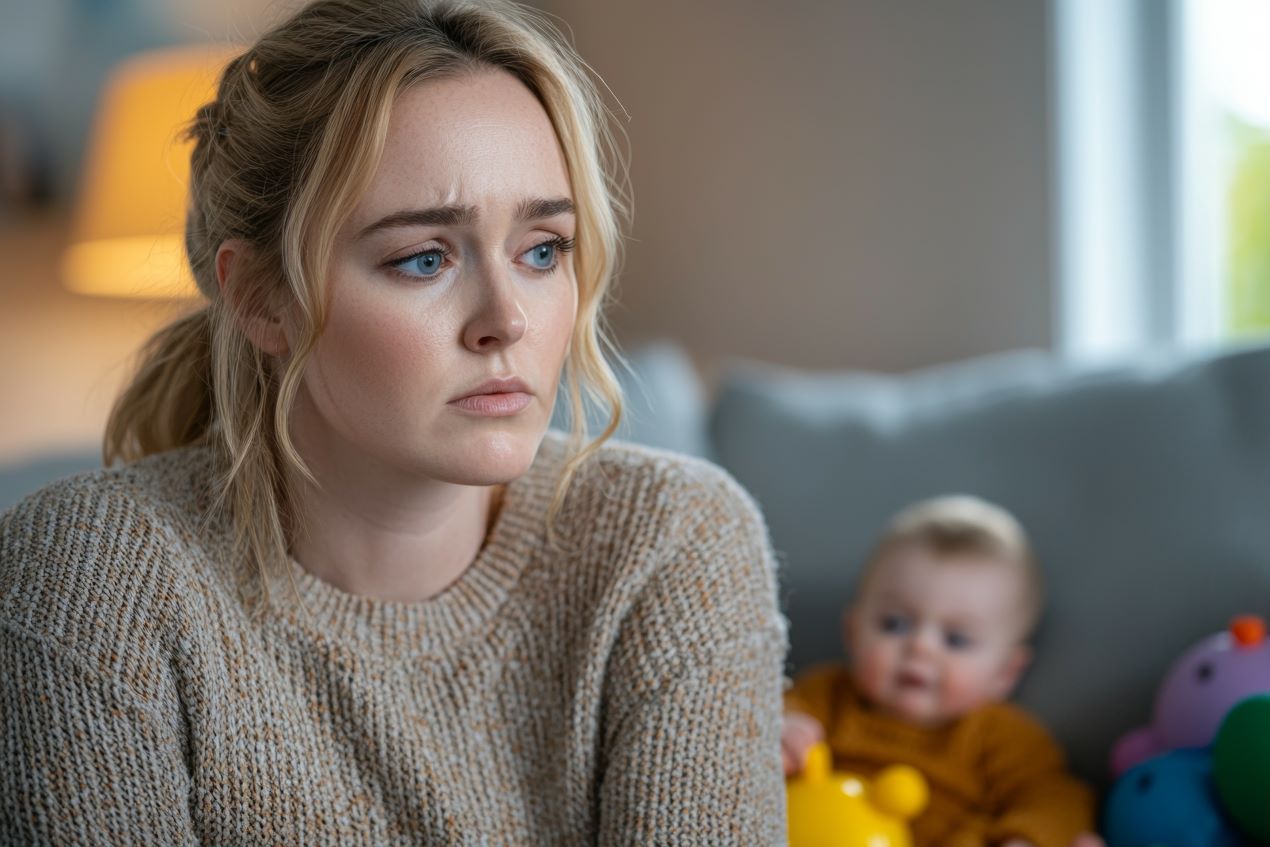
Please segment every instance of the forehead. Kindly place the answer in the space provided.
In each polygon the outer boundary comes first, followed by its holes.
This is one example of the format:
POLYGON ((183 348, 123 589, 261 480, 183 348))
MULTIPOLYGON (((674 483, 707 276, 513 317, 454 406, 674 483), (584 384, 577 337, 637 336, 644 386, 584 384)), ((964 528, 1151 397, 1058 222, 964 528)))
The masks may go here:
POLYGON ((382 158, 367 190, 349 222, 359 228, 383 215, 404 209, 427 208, 456 204, 475 206, 481 216, 509 213, 526 197, 572 197, 565 159, 548 114, 536 97, 522 82, 503 70, 483 69, 414 85, 400 93, 392 109, 382 158))
POLYGON ((972 616, 991 618, 1018 608, 1024 596, 1026 585, 1021 569, 1000 558, 977 554, 940 555, 916 546, 906 546, 890 551, 878 562, 865 589, 864 601, 897 601, 936 614, 972 616))

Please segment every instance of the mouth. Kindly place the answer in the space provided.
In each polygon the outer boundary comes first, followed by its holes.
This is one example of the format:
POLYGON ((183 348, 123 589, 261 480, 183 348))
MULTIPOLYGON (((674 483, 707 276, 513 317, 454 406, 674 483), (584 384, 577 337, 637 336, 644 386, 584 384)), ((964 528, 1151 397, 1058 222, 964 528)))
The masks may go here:
POLYGON ((465 412, 484 417, 500 417, 514 415, 524 410, 532 401, 533 395, 526 383, 516 376, 489 379, 450 401, 448 405, 465 412))
POLYGON ((929 683, 925 676, 909 671, 903 671, 898 674, 896 681, 899 688, 906 690, 918 690, 927 688, 929 683))

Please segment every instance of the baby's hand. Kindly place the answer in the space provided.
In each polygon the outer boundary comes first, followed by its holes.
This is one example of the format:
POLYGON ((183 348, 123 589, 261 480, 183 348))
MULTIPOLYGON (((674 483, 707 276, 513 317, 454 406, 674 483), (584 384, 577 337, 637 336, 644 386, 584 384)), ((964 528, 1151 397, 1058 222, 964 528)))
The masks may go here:
MULTIPOLYGON (((1105 847, 1105 843, 1100 837, 1095 834, 1089 833, 1082 833, 1071 843, 1070 847, 1105 847)), ((1002 847, 1034 847, 1031 842, 1021 839, 1011 839, 999 845, 1002 847)))
POLYGON ((781 750, 785 777, 796 775, 802 771, 808 750, 815 744, 824 740, 824 731, 819 721, 807 714, 795 711, 788 711, 783 716, 781 735, 781 750))

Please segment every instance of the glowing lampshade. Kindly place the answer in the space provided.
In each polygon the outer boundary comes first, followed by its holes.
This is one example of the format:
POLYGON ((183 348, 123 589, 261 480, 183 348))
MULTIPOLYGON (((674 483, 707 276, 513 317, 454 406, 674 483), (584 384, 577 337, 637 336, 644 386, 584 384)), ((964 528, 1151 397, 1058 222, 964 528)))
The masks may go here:
POLYGON ((222 46, 197 45, 157 51, 136 56, 119 66, 106 84, 88 150, 71 243, 62 256, 62 278, 69 289, 86 294, 143 298, 188 297, 197 294, 183 251, 183 234, 192 144, 178 138, 202 105, 214 97, 218 75, 237 50, 222 46))

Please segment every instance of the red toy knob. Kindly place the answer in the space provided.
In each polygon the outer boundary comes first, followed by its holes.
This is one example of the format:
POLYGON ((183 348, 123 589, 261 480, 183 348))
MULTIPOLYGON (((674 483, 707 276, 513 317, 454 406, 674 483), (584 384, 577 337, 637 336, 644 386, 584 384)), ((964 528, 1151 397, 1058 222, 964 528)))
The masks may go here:
POLYGON ((1266 639, 1266 625, 1263 619, 1254 615, 1243 615, 1235 618, 1230 623, 1229 630, 1237 645, 1242 648, 1258 646, 1266 639))

